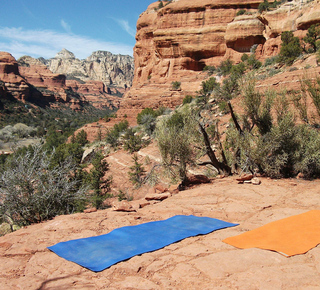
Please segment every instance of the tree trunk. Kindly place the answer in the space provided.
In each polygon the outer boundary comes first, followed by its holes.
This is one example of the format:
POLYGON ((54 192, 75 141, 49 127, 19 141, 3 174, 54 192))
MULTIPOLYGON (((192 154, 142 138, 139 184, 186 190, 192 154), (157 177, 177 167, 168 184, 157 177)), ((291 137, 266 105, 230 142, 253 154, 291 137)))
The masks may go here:
POLYGON ((243 134, 243 131, 240 126, 234 113, 233 110, 232 106, 230 101, 229 100, 228 104, 232 118, 233 121, 236 127, 236 128, 240 134, 243 134))
POLYGON ((216 157, 214 152, 211 147, 210 141, 208 135, 203 126, 199 123, 198 123, 200 130, 203 136, 206 148, 206 152, 209 158, 210 158, 211 164, 220 172, 218 173, 223 173, 227 175, 230 175, 231 173, 231 168, 225 163, 224 162, 220 162, 216 157))

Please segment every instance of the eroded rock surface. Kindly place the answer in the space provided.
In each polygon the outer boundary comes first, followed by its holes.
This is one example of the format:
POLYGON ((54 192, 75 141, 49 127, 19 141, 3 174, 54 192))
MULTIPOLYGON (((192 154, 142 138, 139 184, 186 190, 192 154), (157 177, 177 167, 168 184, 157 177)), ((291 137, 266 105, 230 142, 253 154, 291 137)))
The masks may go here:
POLYGON ((262 185, 238 184, 235 178, 215 179, 212 184, 208 184, 178 193, 158 203, 146 205, 135 212, 117 212, 110 209, 58 217, 50 221, 24 228, 0 238, 0 286, 2 290, 21 289, 217 289, 317 289, 320 284, 320 246, 311 249, 308 253, 287 258, 278 253, 254 248, 243 250, 235 248, 221 241, 226 238, 258 227, 273 221, 319 208, 320 181, 286 180, 273 180, 262 178, 262 185), (206 235, 189 238, 154 252, 143 254, 117 264, 99 273, 92 272, 78 265, 63 259, 47 249, 47 247, 63 241, 105 234, 116 228, 169 218, 180 214, 187 215, 206 216, 241 224, 236 227, 220 230, 206 235))
POLYGON ((88 58, 81 60, 76 58, 73 53, 63 48, 54 58, 48 59, 40 58, 36 60, 28 56, 23 57, 18 60, 22 64, 36 64, 40 63, 47 66, 52 73, 66 75, 68 79, 77 79, 85 82, 93 80, 94 81, 99 81, 103 83, 107 86, 112 85, 119 87, 126 88, 131 86, 133 77, 133 58, 128 55, 116 55, 106 51, 97 51, 92 53, 88 58))
POLYGON ((201 82, 209 76, 201 71, 207 65, 219 65, 222 60, 229 59, 239 62, 243 53, 249 53, 253 45, 257 46, 255 55, 262 60, 279 54, 281 43, 281 33, 288 30, 293 31, 295 35, 301 38, 305 36, 307 29, 313 24, 320 22, 320 4, 316 1, 305 3, 298 1, 288 2, 268 12, 258 13, 258 5, 264 1, 254 0, 237 1, 233 0, 224 1, 218 0, 175 0, 158 10, 159 2, 152 3, 141 15, 137 23, 136 44, 134 50, 135 70, 132 88, 126 93, 118 114, 120 116, 135 116, 145 107, 157 108, 161 106, 173 108, 182 103, 182 99, 187 95, 194 95, 201 89, 201 82), (172 89, 172 82, 181 82, 179 90, 172 89), (237 16, 239 10, 244 10, 246 14, 237 16))

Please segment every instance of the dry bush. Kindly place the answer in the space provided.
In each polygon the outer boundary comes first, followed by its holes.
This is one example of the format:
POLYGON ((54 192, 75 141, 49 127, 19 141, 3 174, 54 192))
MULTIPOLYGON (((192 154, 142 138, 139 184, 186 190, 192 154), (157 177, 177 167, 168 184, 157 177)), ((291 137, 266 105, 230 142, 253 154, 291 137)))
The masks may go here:
POLYGON ((32 149, 8 162, 6 168, 0 177, 0 207, 1 213, 10 217, 15 223, 25 225, 40 222, 52 218, 57 215, 74 213, 85 199, 86 187, 81 185, 81 181, 75 177, 74 173, 76 168, 73 162, 69 159, 65 160, 60 166, 52 167, 53 153, 49 155, 39 145, 31 147, 32 149))

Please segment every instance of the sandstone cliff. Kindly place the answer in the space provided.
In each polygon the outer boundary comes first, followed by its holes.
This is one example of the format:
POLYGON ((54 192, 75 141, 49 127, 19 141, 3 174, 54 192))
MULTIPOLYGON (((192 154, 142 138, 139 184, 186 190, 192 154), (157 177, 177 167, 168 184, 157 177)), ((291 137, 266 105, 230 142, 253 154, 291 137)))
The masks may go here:
POLYGON ((27 99, 30 95, 30 88, 25 79, 22 78, 19 72, 18 64, 14 57, 10 54, 6 52, 0 52, 0 80, 2 84, 2 92, 1 96, 5 96, 9 93, 18 99, 23 100, 27 99))
POLYGON ((133 84, 132 88, 127 92, 117 115, 136 115, 142 108, 163 106, 172 108, 181 103, 184 96, 191 94, 200 89, 200 84, 208 76, 202 72, 205 65, 218 65, 222 60, 230 59, 236 62, 240 60, 242 53, 248 53, 253 45, 257 45, 256 56, 262 59, 278 54, 281 42, 280 36, 282 31, 290 30, 300 37, 304 36, 308 27, 312 24, 320 22, 320 4, 316 1, 305 3, 298 1, 288 2, 271 11, 260 13, 257 9, 262 0, 229 0, 225 1, 217 0, 174 0, 159 10, 158 6, 159 2, 152 3, 145 12, 141 14, 137 24, 136 44, 134 50, 135 68, 133 84), (180 90, 173 90, 171 84, 175 81, 181 82, 180 90), (245 10, 246 14, 237 16, 237 11, 245 10))
POLYGON ((39 58, 37 60, 27 56, 23 57, 18 60, 20 64, 25 65, 43 64, 47 66, 51 72, 66 75, 67 79, 74 79, 86 82, 91 80, 103 82, 106 86, 112 85, 118 87, 126 88, 131 86, 133 77, 133 57, 126 55, 115 55, 106 51, 97 51, 92 53, 87 59, 81 60, 77 59, 72 52, 64 49, 53 58, 49 59, 39 58))
POLYGON ((0 97, 0 101, 4 98, 13 97, 23 102, 30 102, 40 106, 58 107, 63 104, 75 110, 80 110, 84 105, 88 104, 87 100, 81 96, 69 90, 66 84, 66 79, 64 75, 58 74, 54 74, 44 66, 38 63, 34 65, 26 67, 21 67, 12 55, 6 52, 0 52, 0 80, 1 84, 0 97))
POLYGON ((89 81, 85 83, 80 80, 67 80, 65 74, 52 73, 43 63, 43 59, 36 59, 29 57, 23 57, 17 62, 13 56, 6 52, 0 52, 0 98, 11 96, 23 102, 28 101, 41 106, 59 107, 65 105, 75 110, 80 110, 85 106, 90 104, 99 109, 115 109, 119 108, 120 100, 119 96, 123 94, 126 89, 107 88, 103 82, 99 81, 89 81))

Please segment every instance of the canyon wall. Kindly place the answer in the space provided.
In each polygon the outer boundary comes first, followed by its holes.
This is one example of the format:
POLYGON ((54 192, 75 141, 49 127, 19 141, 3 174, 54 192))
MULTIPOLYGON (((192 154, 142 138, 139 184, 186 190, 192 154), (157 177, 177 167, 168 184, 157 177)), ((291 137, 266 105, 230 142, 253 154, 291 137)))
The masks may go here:
POLYGON ((175 0, 170 2, 163 1, 164 7, 159 9, 159 2, 153 3, 141 14, 137 24, 136 44, 134 48, 134 54, 135 68, 132 88, 125 95, 118 112, 118 116, 128 115, 133 116, 146 107, 156 108, 161 106, 173 108, 181 103, 183 98, 187 95, 195 95, 197 90, 201 89, 201 83, 207 76, 202 69, 207 65, 219 65, 222 60, 230 59, 235 63, 239 61, 243 53, 250 53, 250 49, 255 45, 257 57, 262 60, 279 53, 281 42, 281 32, 288 30, 293 31, 298 37, 303 37, 311 24, 320 23, 320 4, 316 1, 305 3, 298 1, 288 2, 268 12, 259 13, 258 6, 264 0, 175 0), (173 89, 172 82, 180 82, 181 86, 177 89, 173 89), (238 15, 240 10, 246 11, 243 15, 238 15))
POLYGON ((81 81, 71 80, 67 80, 65 74, 52 73, 48 68, 41 60, 28 57, 24 57, 22 61, 17 62, 15 58, 9 53, 5 52, 0 52, 0 98, 13 97, 23 102, 30 102, 43 107, 47 106, 57 108, 64 105, 74 110, 82 110, 84 106, 91 105, 99 109, 115 109, 119 108, 120 100, 119 95, 123 94, 125 90, 106 87, 104 83, 100 81, 89 81, 85 83, 81 81))

